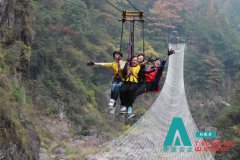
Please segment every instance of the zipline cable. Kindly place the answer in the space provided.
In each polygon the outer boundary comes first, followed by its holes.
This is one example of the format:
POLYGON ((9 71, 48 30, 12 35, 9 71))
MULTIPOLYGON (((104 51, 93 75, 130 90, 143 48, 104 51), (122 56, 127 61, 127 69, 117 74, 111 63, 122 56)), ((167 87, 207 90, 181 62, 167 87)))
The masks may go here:
POLYGON ((112 13, 112 12, 98 6, 97 4, 93 3, 90 2, 86 0, 82 0, 82 2, 83 2, 98 9, 105 12, 106 13, 116 16, 118 16, 116 14, 112 13))
POLYGON ((122 10, 118 7, 109 1, 108 0, 104 0, 114 8, 120 12, 122 13, 122 10))
MULTIPOLYGON (((140 10, 136 7, 135 6, 130 0, 127 0, 127 1, 135 10, 140 12, 140 10)), ((155 22, 154 22, 150 19, 144 15, 142 16, 148 20, 148 21, 157 26, 155 22)))
MULTIPOLYGON (((90 11, 94 13, 97 13, 98 15, 102 13, 101 12, 93 10, 91 10, 88 8, 81 6, 78 4, 74 2, 71 2, 67 0, 62 0, 65 2, 70 4, 74 6, 78 6, 76 7, 90 11)), ((115 18, 109 15, 104 14, 102 14, 108 18, 115 20, 117 20, 115 18)), ((109 13, 111 12, 105 11, 103 11, 109 13)))

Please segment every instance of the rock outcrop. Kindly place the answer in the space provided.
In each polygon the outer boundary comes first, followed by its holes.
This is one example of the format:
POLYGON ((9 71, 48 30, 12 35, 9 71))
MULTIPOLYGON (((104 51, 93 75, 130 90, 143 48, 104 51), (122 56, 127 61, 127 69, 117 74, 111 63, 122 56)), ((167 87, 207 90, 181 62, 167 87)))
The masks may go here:
POLYGON ((25 117, 21 113, 26 104, 19 102, 20 100, 16 99, 17 95, 14 93, 19 91, 16 87, 12 82, 18 83, 21 79, 21 75, 18 71, 18 67, 23 70, 23 60, 27 59, 29 58, 25 55, 26 51, 30 45, 33 39, 32 22, 33 21, 31 1, 25 0, 0 0, 0 54, 2 57, 2 64, 6 64, 10 69, 14 67, 14 74, 6 72, 0 73, 0 106, 0 160, 10 160, 8 159, 17 160, 35 160, 39 159, 39 155, 40 141, 32 123, 25 117), (5 53, 5 48, 11 49, 11 51, 7 52, 9 59, 5 58, 3 53, 5 53))

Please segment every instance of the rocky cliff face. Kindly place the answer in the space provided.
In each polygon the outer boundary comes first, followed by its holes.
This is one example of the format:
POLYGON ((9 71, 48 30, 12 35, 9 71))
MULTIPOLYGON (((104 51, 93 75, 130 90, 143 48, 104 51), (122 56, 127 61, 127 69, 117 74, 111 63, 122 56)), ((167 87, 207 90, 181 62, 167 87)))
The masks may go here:
POLYGON ((27 135, 23 135, 19 134, 16 126, 12 121, 12 120, 7 117, 7 115, 0 113, 0 142, 0 160, 4 159, 9 160, 7 159, 20 160, 34 160, 38 159, 39 149, 39 140, 35 132, 31 126, 25 122, 21 122, 22 126, 21 125, 22 129, 26 134, 27 135))
POLYGON ((14 9, 13 7, 15 2, 12 0, 0 0, 0 24, 2 29, 4 25, 5 26, 10 29, 14 28, 15 17, 14 13, 14 9))
POLYGON ((33 16, 32 11, 31 1, 21 0, 15 1, 17 0, 0 0, 0 41, 5 43, 10 44, 17 40, 19 40, 24 41, 27 45, 31 44, 32 41, 34 36, 34 32, 32 29, 33 16))
POLYGON ((28 63, 26 54, 26 50, 30 51, 30 45, 33 39, 32 22, 32 8, 30 2, 32 1, 24 0, 0 0, 0 58, 1 64, 4 64, 9 68, 2 72, 0 70, 0 160, 10 160, 8 159, 16 160, 32 160, 39 159, 39 151, 40 141, 36 133, 32 123, 24 116, 23 109, 27 104, 18 98, 21 94, 19 91, 19 87, 16 88, 16 83, 18 87, 21 80, 22 70, 23 60, 28 63), (10 72, 13 67, 14 72, 10 72))
POLYGON ((15 91, 14 87, 12 86, 11 81, 8 76, 4 75, 5 74, 0 74, 0 160, 10 160, 8 159, 16 160, 33 160, 38 159, 40 141, 33 127, 33 123, 26 119, 26 115, 23 110, 26 104, 20 102, 15 99, 12 95, 15 91))

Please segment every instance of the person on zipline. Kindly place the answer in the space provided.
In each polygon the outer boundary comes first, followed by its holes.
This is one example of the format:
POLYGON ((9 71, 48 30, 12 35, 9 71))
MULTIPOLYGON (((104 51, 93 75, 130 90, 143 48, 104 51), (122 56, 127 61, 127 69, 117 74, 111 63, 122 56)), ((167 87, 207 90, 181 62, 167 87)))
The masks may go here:
MULTIPOLYGON (((145 59, 145 55, 142 53, 141 53, 137 55, 138 62, 141 67, 141 70, 146 70, 146 64, 151 63, 149 62, 154 62, 154 60, 152 56, 150 57, 146 60, 145 59)), ((145 73, 141 72, 139 76, 139 83, 142 84, 144 82, 145 78, 145 73)), ((149 74, 148 72, 147 74, 149 74)))
POLYGON ((154 92, 156 93, 160 91, 160 87, 159 82, 161 78, 163 70, 164 70, 165 64, 170 55, 174 54, 175 53, 174 50, 170 49, 172 50, 168 50, 167 56, 162 60, 159 58, 155 59, 154 62, 154 66, 152 67, 148 67, 147 70, 154 70, 153 72, 146 74, 145 75, 143 81, 142 79, 143 83, 140 86, 136 91, 133 96, 133 103, 137 97, 138 96, 144 93, 150 92, 154 92))
POLYGON ((139 87, 139 76, 143 74, 147 74, 153 72, 151 69, 147 71, 139 64, 139 61, 137 56, 133 56, 130 61, 130 65, 127 61, 123 69, 123 73, 125 74, 125 80, 121 88, 120 89, 120 101, 121 99, 120 113, 126 113, 128 114, 128 118, 130 118, 134 115, 132 111, 132 105, 134 101, 134 94, 139 87))
MULTIPOLYGON (((145 55, 141 53, 142 54, 138 54, 137 59, 138 57, 138 61, 141 67, 141 70, 147 70, 146 64, 151 63, 155 61, 153 57, 152 56, 150 57, 146 60, 145 59, 145 55)), ((139 78, 139 88, 143 88, 146 84, 146 82, 145 75, 148 74, 149 74, 156 70, 155 68, 151 69, 148 69, 148 72, 140 72, 139 75, 138 80, 139 78)))
POLYGON ((136 56, 133 56, 130 61, 130 66, 127 62, 126 65, 124 67, 124 72, 126 76, 126 78, 121 88, 120 89, 120 98, 121 102, 120 113, 128 113, 128 117, 132 116, 133 113, 132 112, 133 94, 134 94, 138 88, 138 75, 140 71, 141 68, 138 62, 138 60, 136 56))
POLYGON ((114 77, 113 76, 113 80, 111 88, 111 98, 108 105, 109 106, 109 110, 111 114, 115 113, 115 105, 118 98, 119 92, 125 78, 123 74, 122 70, 124 67, 126 62, 122 60, 123 55, 122 53, 118 51, 114 51, 113 53, 113 57, 115 61, 114 62, 106 63, 96 63, 91 61, 88 63, 86 64, 89 66, 93 66, 93 65, 106 67, 107 68, 112 69, 114 77))

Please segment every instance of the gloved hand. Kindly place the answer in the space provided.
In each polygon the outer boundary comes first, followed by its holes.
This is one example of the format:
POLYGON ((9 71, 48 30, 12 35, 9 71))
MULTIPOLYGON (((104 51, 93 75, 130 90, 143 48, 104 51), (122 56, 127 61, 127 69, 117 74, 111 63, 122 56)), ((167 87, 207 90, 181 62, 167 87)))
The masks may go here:
POLYGON ((96 64, 95 63, 91 61, 87 63, 88 66, 92 66, 96 64))
POLYGON ((148 58, 147 61, 148 62, 154 62, 155 58, 154 60, 153 56, 152 56, 148 58))
POLYGON ((167 53, 168 55, 169 56, 175 53, 176 52, 172 49, 167 51, 169 52, 167 53))

